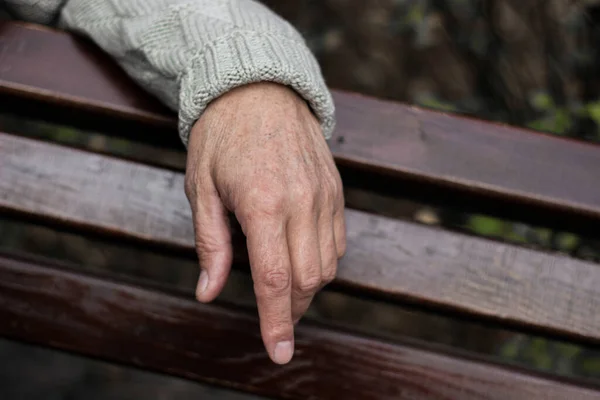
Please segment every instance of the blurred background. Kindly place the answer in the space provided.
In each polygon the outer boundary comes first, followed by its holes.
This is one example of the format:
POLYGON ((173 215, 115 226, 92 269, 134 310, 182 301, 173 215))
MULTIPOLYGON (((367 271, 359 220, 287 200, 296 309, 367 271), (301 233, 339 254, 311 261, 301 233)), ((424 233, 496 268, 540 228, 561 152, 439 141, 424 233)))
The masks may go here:
MULTIPOLYGON (((320 62, 327 81, 331 87, 538 130, 600 144, 600 0, 310 0, 298 1, 264 0, 301 31, 320 62)), ((349 297, 326 291, 318 297, 306 318, 389 338, 408 337, 470 351, 483 356, 533 369, 600 382, 600 352, 595 349, 572 345, 464 321, 458 322, 445 317, 349 297)), ((0 360, 10 360, 0 365, 0 399, 135 399, 139 398, 166 399, 210 398, 223 399, 249 399, 253 398, 207 386, 16 343, 0 340, 0 360)), ((44 227, 0 219, 0 248, 17 249, 71 261, 87 269, 149 280, 191 294, 199 272, 192 259, 175 260, 130 248, 58 232, 44 227)), ((561 252, 577 258, 600 262, 600 242, 573 234, 501 219, 348 190, 347 204, 391 216, 509 242, 528 247, 561 252)), ((0 127, 76 146, 151 159, 159 158, 180 169, 184 164, 183 155, 142 146, 90 132, 84 135, 74 129, 0 114, 0 127)), ((243 273, 235 272, 220 300, 252 308, 254 300, 250 281, 243 273)))

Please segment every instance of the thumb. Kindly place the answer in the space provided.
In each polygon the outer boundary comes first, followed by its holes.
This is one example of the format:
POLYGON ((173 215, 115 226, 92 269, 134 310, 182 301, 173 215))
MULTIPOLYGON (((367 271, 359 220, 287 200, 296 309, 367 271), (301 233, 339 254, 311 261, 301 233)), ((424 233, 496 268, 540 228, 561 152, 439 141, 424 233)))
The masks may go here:
POLYGON ((195 236, 195 245, 200 264, 200 274, 196 290, 196 298, 202 302, 209 302, 215 299, 223 289, 230 271, 233 257, 231 234, 227 212, 214 186, 207 189, 194 191, 198 194, 195 199, 191 199, 195 236))

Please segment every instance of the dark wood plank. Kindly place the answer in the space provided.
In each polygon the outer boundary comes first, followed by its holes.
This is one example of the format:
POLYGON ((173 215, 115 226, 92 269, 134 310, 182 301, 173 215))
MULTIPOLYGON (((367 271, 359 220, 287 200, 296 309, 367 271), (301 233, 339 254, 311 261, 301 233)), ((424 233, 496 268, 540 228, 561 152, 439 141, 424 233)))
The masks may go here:
POLYGON ((127 77, 115 63, 106 63, 106 56, 85 42, 70 35, 58 33, 50 29, 34 25, 2 21, 0 25, 0 58, 2 86, 3 90, 18 92, 33 98, 41 98, 57 94, 53 101, 69 104, 83 104, 91 108, 104 109, 108 112, 119 114, 125 118, 131 118, 163 125, 172 125, 175 117, 153 97, 147 95, 127 77), (85 80, 76 78, 85 76, 85 80))
POLYGON ((303 324, 297 328, 295 360, 283 368, 270 362, 263 348, 256 319, 240 312, 206 305, 137 287, 106 281, 0 255, 0 334, 50 346, 189 378, 287 399, 454 399, 458 400, 481 399, 600 399, 600 392, 516 372, 489 364, 456 358, 401 344, 390 344, 303 324))
POLYGON ((431 186, 427 194, 430 198, 441 197, 439 204, 448 206, 468 202, 468 210, 476 210, 478 199, 491 203, 488 210, 500 215, 532 218, 543 223, 560 218, 579 218, 583 226, 589 220, 595 225, 590 231, 598 233, 597 226, 600 218, 600 146, 503 125, 431 111, 353 94, 334 93, 339 124, 330 146, 338 165, 370 170, 404 179, 410 186, 397 185, 396 193, 401 194, 408 190, 419 191, 421 186, 431 186), (518 207, 514 212, 503 208, 518 207))
MULTIPOLYGON (((590 235, 599 234, 597 227, 600 216, 600 147, 514 128, 424 110, 399 104, 334 91, 339 123, 330 145, 347 184, 374 185, 382 176, 393 177, 396 181, 382 180, 378 188, 451 206, 467 206, 473 211, 483 211, 545 225, 549 224, 566 229, 580 230, 590 235), (360 170, 379 171, 379 179, 360 178, 360 170)), ((30 26, 0 22, 0 90, 9 109, 20 108, 28 117, 47 109, 36 102, 23 103, 23 99, 36 99, 47 105, 72 107, 82 111, 74 115, 68 108, 54 107, 49 112, 54 119, 63 112, 69 125, 82 120, 96 130, 105 125, 109 131, 168 146, 181 148, 175 130, 175 117, 133 84, 109 59, 88 43, 66 34, 30 26)))
POLYGON ((89 42, 45 27, 29 24, 0 21, 0 102, 3 112, 24 113, 25 116, 36 117, 70 125, 75 125, 94 131, 106 131, 127 137, 130 131, 138 131, 142 123, 144 127, 143 138, 146 142, 183 150, 176 131, 176 115, 140 88, 113 62, 89 42), (74 114, 71 108, 76 108, 79 112, 74 114))
MULTIPOLYGON (((440 230, 348 209, 346 213, 348 232, 348 251, 341 263, 336 284, 342 289, 369 293, 427 306, 460 312, 589 342, 600 343, 600 268, 594 264, 573 259, 440 230)), ((56 221, 87 230, 101 231, 149 243, 192 251, 194 242, 190 210, 183 190, 184 174, 0 133, 0 209, 49 221, 56 221)))

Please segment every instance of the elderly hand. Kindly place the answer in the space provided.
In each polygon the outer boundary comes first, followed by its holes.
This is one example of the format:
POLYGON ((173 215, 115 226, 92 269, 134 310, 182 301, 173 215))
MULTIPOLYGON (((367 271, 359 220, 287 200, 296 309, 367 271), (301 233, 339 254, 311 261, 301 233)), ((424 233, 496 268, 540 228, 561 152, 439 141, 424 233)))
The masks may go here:
POLYGON ((344 199, 341 180, 319 125, 306 103, 292 90, 276 83, 257 83, 234 89, 213 102, 194 126, 189 141, 186 180, 186 192, 193 211, 196 244, 201 270, 196 293, 198 299, 203 302, 212 301, 224 286, 230 270, 233 256, 227 213, 233 211, 246 236, 249 257, 260 319, 261 334, 266 348, 273 362, 284 364, 291 360, 294 348, 294 325, 306 311, 315 293, 335 277, 338 259, 345 251, 344 199))

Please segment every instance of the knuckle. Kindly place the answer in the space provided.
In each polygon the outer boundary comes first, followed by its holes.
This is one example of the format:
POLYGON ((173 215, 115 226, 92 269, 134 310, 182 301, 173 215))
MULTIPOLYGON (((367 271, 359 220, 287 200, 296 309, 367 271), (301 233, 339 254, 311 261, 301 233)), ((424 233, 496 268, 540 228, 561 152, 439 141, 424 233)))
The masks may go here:
POLYGON ((327 169, 322 175, 324 181, 323 183, 329 187, 334 189, 337 185, 338 171, 334 168, 331 169, 327 169))
POLYGON ((280 188, 274 187, 269 189, 253 190, 249 193, 246 207, 247 213, 252 214, 256 213, 262 216, 278 216, 284 213, 287 204, 287 200, 285 194, 280 188))
POLYGON ((215 239, 213 235, 200 234, 196 235, 195 244, 197 250, 205 252, 210 253, 216 252, 222 247, 220 243, 215 239))
POLYGON ((323 260, 324 266, 329 266, 333 265, 337 263, 337 254, 336 245, 333 237, 331 237, 331 240, 327 245, 324 250, 326 253, 324 256, 323 260))
POLYGON ((308 295, 313 293, 317 291, 322 284, 321 276, 317 275, 312 275, 303 278, 298 281, 295 288, 296 292, 301 295, 308 295))
POLYGON ((339 188, 340 184, 339 179, 339 175, 337 171, 338 170, 335 170, 328 174, 327 175, 327 182, 330 187, 334 190, 339 188))
POLYGON ((328 284, 335 280, 337 273, 337 263, 334 263, 332 266, 324 271, 323 274, 322 280, 324 284, 328 284))
POLYGON ((334 199, 336 199, 343 196, 343 184, 339 175, 336 170, 336 172, 327 176, 326 186, 332 195, 334 199))
POLYGON ((327 204, 334 204, 335 200, 339 197, 339 193, 338 186, 337 182, 333 179, 326 178, 322 186, 323 187, 322 194, 323 201, 327 204))
POLYGON ((336 276, 338 260, 336 248, 334 247, 328 250, 325 258, 323 261, 323 274, 322 278, 324 283, 327 284, 334 280, 336 276))
POLYGON ((318 191, 318 187, 313 180, 306 178, 297 178, 295 182, 291 186, 289 192, 291 198, 295 205, 301 206, 304 208, 314 208, 318 191))
POLYGON ((278 318, 267 319, 268 330, 266 330, 265 335, 270 341, 277 342, 283 338, 288 338, 293 331, 293 324, 291 318, 288 322, 278 318))
POLYGON ((324 260, 325 264, 324 263, 323 279, 329 282, 334 279, 337 271, 337 252, 333 248, 326 260, 324 260))
POLYGON ((267 295, 273 295, 278 296, 283 294, 289 290, 291 283, 291 276, 290 272, 284 269, 274 269, 266 271, 261 277, 259 284, 263 289, 267 295))
POLYGON ((204 197, 211 194, 212 190, 212 183, 210 177, 199 173, 187 173, 184 180, 184 192, 191 203, 204 197))
POLYGON ((294 205, 304 210, 314 210, 316 206, 316 197, 312 189, 305 189, 304 192, 299 193, 294 195, 294 205))
POLYGON ((333 211, 333 204, 334 206, 336 196, 335 195, 331 190, 324 190, 322 194, 322 200, 324 205, 326 206, 323 211, 327 211, 329 212, 333 211))
POLYGON ((196 253, 201 263, 202 264, 211 260, 218 254, 222 252, 226 243, 221 243, 213 239, 212 235, 198 235, 195 241, 195 245, 196 253))

